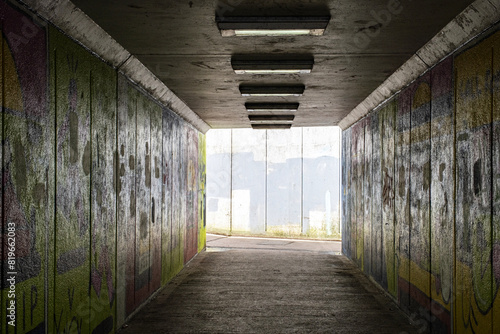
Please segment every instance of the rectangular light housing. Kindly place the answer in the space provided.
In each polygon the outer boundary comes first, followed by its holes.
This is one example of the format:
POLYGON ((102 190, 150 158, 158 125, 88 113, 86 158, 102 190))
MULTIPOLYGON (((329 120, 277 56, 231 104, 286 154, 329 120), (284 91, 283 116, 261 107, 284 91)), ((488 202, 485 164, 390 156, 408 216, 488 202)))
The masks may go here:
POLYGON ((254 124, 274 124, 278 123, 282 124, 288 124, 293 122, 295 116, 293 115, 249 115, 248 117, 251 123, 254 124))
POLYGON ((288 86, 243 86, 243 85, 239 87, 241 95, 244 96, 267 97, 277 97, 282 96, 280 97, 293 96, 302 96, 305 88, 304 85, 288 86))
POLYGON ((297 17, 216 17, 217 25, 223 37, 236 36, 298 36, 305 35, 318 36, 323 35, 331 16, 299 16, 297 17))
POLYGON ((299 103, 245 103, 245 107, 248 112, 297 112, 299 105, 299 103))
POLYGON ((233 69, 236 74, 304 74, 311 73, 314 64, 314 60, 233 60, 231 62, 233 69))
POLYGON ((253 129, 290 129, 292 125, 293 124, 253 124, 251 125, 253 129))

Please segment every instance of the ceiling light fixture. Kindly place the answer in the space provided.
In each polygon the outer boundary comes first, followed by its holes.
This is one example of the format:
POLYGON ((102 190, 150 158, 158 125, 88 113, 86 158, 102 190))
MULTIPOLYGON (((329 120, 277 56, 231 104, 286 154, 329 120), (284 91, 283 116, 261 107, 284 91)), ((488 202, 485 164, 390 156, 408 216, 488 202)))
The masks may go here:
POLYGON ((299 103, 245 103, 245 107, 248 112, 272 112, 276 111, 281 112, 297 112, 299 105, 299 103))
POLYGON ((253 124, 251 125, 253 129, 290 129, 292 125, 293 124, 253 124))
POLYGON ((216 17, 217 25, 223 37, 236 36, 296 36, 307 35, 318 36, 323 35, 331 16, 300 16, 298 17, 216 17))
POLYGON ((314 60, 243 60, 233 60, 231 62, 233 69, 236 74, 304 74, 311 73, 314 64, 314 60))
POLYGON ((251 123, 254 124, 259 124, 278 123, 292 123, 294 119, 295 115, 249 115, 248 117, 251 123))
POLYGON ((267 96, 272 97, 276 97, 283 96, 281 97, 292 96, 302 96, 305 88, 304 85, 298 85, 296 86, 240 86, 239 88, 242 96, 251 96, 265 97, 267 96))

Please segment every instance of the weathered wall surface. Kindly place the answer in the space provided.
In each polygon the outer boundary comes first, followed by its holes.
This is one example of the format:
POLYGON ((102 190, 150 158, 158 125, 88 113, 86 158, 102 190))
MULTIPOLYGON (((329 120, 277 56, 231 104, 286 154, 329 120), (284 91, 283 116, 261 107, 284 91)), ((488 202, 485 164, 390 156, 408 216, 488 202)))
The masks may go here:
POLYGON ((1 36, 0 53, 0 88, 2 143, 1 157, 2 167, 1 199, 2 203, 1 260, 2 272, 1 315, 2 333, 114 332, 137 307, 182 269, 183 265, 205 247, 205 137, 169 110, 156 102, 116 71, 47 23, 35 21, 29 14, 4 1, 0 1, 1 36), (14 311, 8 310, 12 303, 14 311))
POLYGON ((371 114, 343 132, 342 198, 343 206, 343 251, 388 292, 421 328, 422 332, 445 333, 497 333, 500 329, 500 299, 497 294, 500 284, 500 150, 500 32, 495 32, 447 58, 371 114))
POLYGON ((290 236, 303 234, 311 236, 330 237, 340 237, 340 129, 333 127, 317 128, 293 128, 289 130, 254 130, 250 129, 210 130, 207 135, 207 168, 208 172, 207 187, 207 218, 209 231, 229 233, 285 235, 290 236))

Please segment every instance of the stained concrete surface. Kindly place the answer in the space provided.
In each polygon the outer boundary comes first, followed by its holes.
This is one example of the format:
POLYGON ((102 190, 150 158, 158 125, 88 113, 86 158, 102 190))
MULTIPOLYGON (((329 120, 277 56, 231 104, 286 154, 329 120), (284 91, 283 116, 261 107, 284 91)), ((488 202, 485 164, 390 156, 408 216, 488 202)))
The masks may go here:
MULTIPOLYGON (((250 82, 257 85, 292 84, 305 84, 306 90, 302 97, 286 97, 283 101, 301 103, 292 126, 334 126, 369 96, 368 106, 375 107, 426 69, 426 64, 415 53, 473 1, 469 0, 431 0, 409 1, 376 0, 366 1, 338 0, 234 0, 228 1, 196 0, 190 1, 156 0, 126 1, 106 0, 72 0, 94 21, 133 55, 123 66, 125 71, 130 74, 135 82, 140 82, 151 91, 165 92, 165 87, 157 86, 158 82, 147 75, 146 69, 154 73, 179 99, 172 99, 177 110, 180 99, 213 128, 251 128, 244 104, 257 99, 241 97, 238 86, 250 82), (252 37, 222 37, 216 25, 215 16, 309 16, 332 15, 324 36, 252 37), (236 75, 231 66, 232 56, 248 56, 267 59, 290 59, 314 55, 314 70, 306 75, 283 74, 279 75, 236 75), (411 60, 380 89, 376 88, 409 59, 411 60)), ((482 31, 481 25, 475 22, 488 22, 488 13, 497 10, 490 1, 483 0, 483 6, 473 8, 472 13, 441 35, 423 55, 430 60, 442 59, 428 56, 457 40, 459 45, 474 36, 463 32, 462 25, 468 30, 482 31)), ((360 107, 343 124, 345 128, 364 115, 369 109, 360 107)), ((53 4, 53 1, 32 1, 28 4, 40 7, 39 2, 53 4)), ((262 102, 275 100, 266 97, 262 102)))
POLYGON ((231 237, 207 235, 207 251, 200 254, 150 303, 131 319, 120 332, 124 334, 142 333, 417 333, 420 328, 415 328, 388 297, 377 288, 345 257, 337 254, 340 249, 340 242, 323 242, 303 240, 231 237))
POLYGON ((289 251, 312 252, 330 254, 340 255, 341 251, 341 242, 295 239, 266 238, 260 237, 245 237, 233 236, 229 237, 221 235, 207 234, 207 251, 209 252, 235 249, 258 250, 274 250, 289 251))

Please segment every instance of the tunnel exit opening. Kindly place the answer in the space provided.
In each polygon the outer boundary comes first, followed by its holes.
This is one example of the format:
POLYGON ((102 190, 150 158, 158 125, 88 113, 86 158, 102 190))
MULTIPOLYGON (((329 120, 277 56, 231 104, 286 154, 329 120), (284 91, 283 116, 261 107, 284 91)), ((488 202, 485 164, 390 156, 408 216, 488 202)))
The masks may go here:
POLYGON ((339 127, 298 127, 287 130, 213 129, 207 133, 207 181, 206 186, 207 214, 207 232, 234 235, 252 235, 290 238, 294 237, 320 239, 340 239, 341 181, 340 177, 341 155, 341 131, 339 127))

